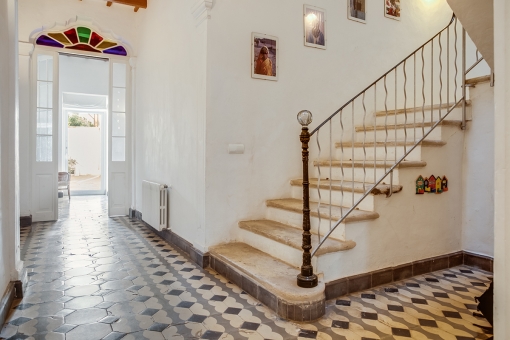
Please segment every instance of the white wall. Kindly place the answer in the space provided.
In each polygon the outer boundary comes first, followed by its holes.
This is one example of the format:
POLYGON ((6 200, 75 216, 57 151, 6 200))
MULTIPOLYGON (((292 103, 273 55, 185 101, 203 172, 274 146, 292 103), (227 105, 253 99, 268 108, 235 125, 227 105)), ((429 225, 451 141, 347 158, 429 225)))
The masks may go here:
POLYGON ((68 132, 68 152, 69 158, 75 159, 77 162, 76 171, 76 175, 101 175, 101 131, 99 127, 69 127, 68 132))
POLYGON ((208 69, 206 201, 207 241, 208 246, 237 238, 237 221, 244 219, 263 217, 265 199, 290 196, 289 179, 300 177, 301 166, 299 134, 301 129, 295 118, 298 111, 309 108, 314 115, 313 128, 360 91, 447 25, 452 14, 445 0, 426 1, 402 0, 402 21, 396 21, 383 17, 383 1, 367 1, 367 24, 361 24, 347 19, 347 1, 327 0, 314 0, 306 3, 327 10, 328 45, 326 50, 305 47, 303 41, 303 3, 290 0, 275 1, 269 0, 252 1, 226 0, 215 3, 209 25, 208 69), (278 36, 280 45, 279 78, 277 82, 254 79, 250 78, 251 58, 250 43, 252 31, 278 36), (228 155, 227 148, 228 143, 244 143, 246 150, 243 155, 228 155))
POLYGON ((497 77, 495 88, 494 146, 495 150, 494 217, 495 223, 494 229, 495 245, 494 278, 495 278, 494 293, 495 308, 494 313, 494 335, 496 339, 505 339, 510 332, 510 291, 507 286, 510 281, 510 216, 509 212, 510 190, 510 140, 508 132, 510 128, 510 52, 510 3, 505 0, 494 0, 494 14, 495 70, 497 77))
MULTIPOLYGON (((31 215, 31 200, 29 150, 29 126, 30 122, 29 107, 30 90, 29 77, 30 60, 29 55, 32 45, 28 43, 31 32, 44 26, 50 26, 56 23, 63 24, 68 20, 78 17, 82 19, 89 19, 105 31, 109 31, 128 43, 133 49, 133 53, 136 54, 136 26, 133 24, 139 13, 134 13, 132 6, 115 5, 111 8, 106 6, 105 1, 96 0, 71 1, 67 0, 18 0, 19 7, 18 24, 20 46, 24 48, 20 52, 20 63, 19 67, 20 79, 20 132, 22 138, 20 144, 20 196, 21 216, 31 215)), ((93 93, 100 91, 104 95, 104 86, 91 87, 83 85, 92 83, 79 81, 85 79, 90 79, 88 70, 82 67, 91 63, 84 59, 80 59, 76 62, 79 67, 72 72, 77 78, 78 82, 69 86, 77 91, 87 91, 93 93)), ((70 64, 64 63, 63 67, 74 67, 70 64)))
POLYGON ((465 132, 465 141, 462 167, 463 171, 462 181, 463 185, 462 206, 463 246, 464 250, 484 255, 494 256, 494 153, 490 151, 494 149, 494 140, 488 136, 494 136, 494 88, 490 87, 489 81, 477 85, 469 90, 470 98, 472 102, 472 121, 468 123, 465 132))
POLYGON ((0 7, 0 54, 0 136, 1 140, 0 155, 0 288, 0 294, 4 294, 7 285, 10 281, 19 279, 19 271, 22 267, 20 260, 19 237, 19 199, 18 194, 19 190, 18 173, 19 169, 18 150, 19 137, 18 132, 18 74, 17 70, 18 64, 17 49, 16 22, 17 8, 15 0, 0 0, 0 7))
POLYGON ((136 65, 136 120, 135 124, 136 130, 136 175, 135 182, 137 189, 135 208, 141 210, 141 180, 149 180, 170 185, 170 225, 173 231, 191 242, 199 249, 204 249, 204 198, 205 186, 204 182, 205 152, 205 78, 207 31, 207 20, 197 27, 192 12, 193 1, 167 0, 152 0, 147 10, 141 12, 137 22, 139 26, 139 52, 136 65))
POLYGON ((63 92, 79 93, 83 94, 100 95, 109 95, 109 61, 96 59, 59 55, 59 73, 60 103, 61 101, 63 92))

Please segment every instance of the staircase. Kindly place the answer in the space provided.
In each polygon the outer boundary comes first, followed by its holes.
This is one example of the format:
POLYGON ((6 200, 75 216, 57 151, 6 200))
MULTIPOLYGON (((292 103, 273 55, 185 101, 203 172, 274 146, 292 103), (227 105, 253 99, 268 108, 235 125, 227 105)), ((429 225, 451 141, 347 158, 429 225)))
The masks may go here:
POLYGON ((449 197, 422 200, 415 193, 415 182, 418 175, 446 175, 438 172, 448 168, 448 175, 460 176, 460 161, 456 155, 464 138, 461 130, 469 119, 470 102, 466 100, 464 82, 466 65, 458 66, 457 51, 464 49, 459 47, 457 22, 455 16, 447 27, 391 70, 343 106, 310 133, 305 122, 302 131, 304 178, 290 179, 291 197, 266 200, 265 217, 255 220, 239 221, 239 241, 210 248, 211 267, 285 318, 300 321, 310 321, 318 318, 324 314, 326 284, 369 269, 376 270, 402 261, 397 257, 392 258, 385 253, 385 246, 405 247, 397 244, 377 244, 377 238, 388 238, 393 230, 405 230, 419 212, 406 210, 405 206, 414 207, 423 205, 427 214, 445 205, 445 200, 459 201, 460 188, 455 188, 449 197), (313 266, 318 282, 313 288, 301 288, 296 285, 296 277, 310 269, 309 265, 313 266), (312 148, 312 161, 308 163, 308 139, 312 148), (371 263, 356 268, 357 261, 366 261, 371 263), (449 55, 456 50, 453 64, 449 55), (424 54, 432 58, 428 64, 424 54), (308 228, 311 235, 311 245, 308 235, 308 228))

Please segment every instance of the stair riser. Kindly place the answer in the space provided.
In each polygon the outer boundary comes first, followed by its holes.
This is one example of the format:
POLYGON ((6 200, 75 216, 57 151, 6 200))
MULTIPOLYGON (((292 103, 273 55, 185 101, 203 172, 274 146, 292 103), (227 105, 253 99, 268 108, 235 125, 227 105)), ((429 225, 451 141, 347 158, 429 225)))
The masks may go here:
MULTIPOLYGON (((341 191, 331 190, 331 196, 332 204, 339 206, 350 207, 362 197, 362 193, 354 192, 354 201, 353 198, 352 191, 344 191, 343 204, 342 203, 342 195, 341 191)), ((360 203, 359 208, 361 210, 370 211, 374 211, 374 202, 375 198, 373 195, 369 195, 360 203)), ((303 194, 302 187, 298 186, 292 186, 292 198, 302 199, 303 194)), ((329 204, 329 196, 330 192, 329 189, 320 189, 321 197, 321 202, 329 204)), ((310 200, 318 202, 319 198, 318 192, 316 187, 314 188, 310 188, 310 200)), ((371 187, 367 184, 367 190, 371 187)), ((327 184, 327 181, 322 182, 327 184)))
MULTIPOLYGON (((374 168, 366 168, 366 177, 364 174, 363 168, 359 167, 360 168, 354 167, 354 182, 363 182, 365 177, 365 183, 374 183, 374 168)), ((321 176, 319 176, 317 167, 315 167, 313 177, 316 178, 329 178, 329 166, 321 166, 321 176)), ((332 180, 341 180, 342 176, 341 167, 332 167, 332 180)), ((352 167, 344 167, 344 181, 353 181, 352 167)), ((384 168, 376 168, 376 178, 377 180, 386 173, 384 168)), ((393 178, 393 184, 399 184, 399 176, 398 174, 399 170, 395 168, 393 178)), ((387 171, 394 164, 394 160, 389 160, 387 164, 388 164, 387 171)), ((388 175, 384 182, 387 184, 389 184, 390 179, 388 175)))
MULTIPOLYGON (((395 129, 388 125, 388 134, 387 141, 414 141, 419 139, 430 130, 430 126, 426 127, 423 134, 420 126, 415 129, 411 127, 406 129, 402 128, 397 128, 395 137, 395 129), (405 134, 407 130, 407 139, 405 134)), ((383 130, 377 130, 377 133, 375 137, 373 131, 366 131, 366 138, 364 136, 364 132, 360 131, 355 133, 355 140, 358 142, 363 142, 365 138, 365 142, 373 142, 375 138, 375 140, 379 142, 386 142, 386 132, 383 128, 383 130)), ((439 126, 429 134, 427 138, 430 140, 442 140, 442 136, 441 132, 442 126, 439 126)))
MULTIPOLYGON (((272 220, 289 225, 297 228, 302 230, 303 218, 302 213, 298 213, 291 211, 276 208, 272 207, 267 207, 266 212, 266 218, 272 220)), ((340 240, 345 241, 345 227, 344 222, 337 227, 332 235, 333 238, 340 240)), ((321 217, 321 236, 328 230, 329 230, 330 220, 323 217, 321 217)), ((317 217, 311 216, 310 218, 311 228, 312 232, 317 233, 318 231, 319 221, 317 217)))
MULTIPOLYGON (((302 265, 302 258, 303 250, 297 249, 255 233, 240 228, 240 235, 241 241, 272 256, 298 268, 302 265)), ((312 260, 312 265, 316 266, 317 260, 315 256, 312 260)))
MULTIPOLYGON (((439 118, 439 110, 435 110, 432 118, 430 110, 425 110, 424 115, 425 118, 423 118, 423 114, 421 110, 414 112, 407 112, 407 124, 413 124, 415 121, 414 114, 416 114, 416 123, 418 127, 422 122, 428 123, 437 121, 439 118)), ((456 108, 449 114, 446 120, 462 120, 462 108, 456 108)), ((389 110, 387 120, 388 124, 394 124, 395 120, 395 113, 389 110)), ((397 124, 405 124, 406 122, 405 114, 397 114, 397 124)), ((376 116, 376 125, 384 125, 385 121, 385 116, 376 116)), ((443 117, 447 111, 446 109, 442 109, 441 114, 443 117)))
MULTIPOLYGON (((374 149, 374 145, 367 144, 364 151, 362 147, 354 147, 354 160, 365 161, 384 160, 386 156, 388 160, 395 159, 395 145, 388 143, 385 151, 385 146, 378 146, 374 149)), ((413 151, 406 159, 410 161, 421 161, 421 146, 417 146, 413 151)), ((353 148, 349 144, 343 146, 344 152, 344 160, 351 160, 353 148)), ((396 154, 399 158, 403 156, 405 151, 403 146, 397 146, 396 154)), ((340 160, 342 155, 341 148, 338 148, 336 152, 336 159, 340 160)), ((412 146, 407 146, 406 150, 408 151, 412 146)))

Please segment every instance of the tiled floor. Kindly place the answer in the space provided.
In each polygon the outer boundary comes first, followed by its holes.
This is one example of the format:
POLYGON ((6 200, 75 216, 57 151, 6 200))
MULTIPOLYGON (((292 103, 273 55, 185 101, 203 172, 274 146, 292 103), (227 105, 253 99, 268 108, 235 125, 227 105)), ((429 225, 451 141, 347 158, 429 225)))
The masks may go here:
POLYGON ((141 226, 125 217, 107 218, 105 197, 73 197, 70 204, 61 198, 61 218, 58 222, 35 224, 23 247, 25 264, 29 271, 29 283, 24 301, 17 301, 0 334, 0 338, 17 339, 67 339, 71 340, 118 339, 366 339, 438 339, 453 340, 486 339, 490 336, 475 324, 490 326, 485 319, 473 316, 475 296, 480 296, 488 282, 489 273, 465 267, 459 267, 422 276, 328 302, 326 316, 311 324, 298 324, 279 319, 275 314, 213 271, 197 267, 178 251, 141 226))

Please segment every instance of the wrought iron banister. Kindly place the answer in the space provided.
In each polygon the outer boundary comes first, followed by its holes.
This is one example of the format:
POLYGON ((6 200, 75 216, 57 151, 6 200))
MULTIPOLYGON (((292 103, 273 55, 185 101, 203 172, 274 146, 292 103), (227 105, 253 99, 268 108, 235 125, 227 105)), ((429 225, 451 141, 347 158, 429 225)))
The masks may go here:
POLYGON ((472 67, 466 68, 466 33, 462 27, 461 51, 461 67, 458 66, 458 21, 454 14, 448 25, 392 68, 347 102, 309 133, 308 126, 312 121, 312 114, 308 111, 301 111, 298 115, 298 120, 303 127, 301 132, 303 171, 303 263, 297 282, 300 287, 313 287, 317 285, 317 276, 313 273, 312 258, 324 243, 346 219, 389 176, 390 183, 387 198, 393 195, 394 170, 441 124, 457 107, 462 106, 459 125, 464 129, 466 125, 466 75, 484 59, 476 52, 476 60, 472 67), (317 218, 312 225, 310 217, 309 140, 315 135, 318 154, 317 161, 317 218), (321 171, 322 141, 321 131, 327 124, 326 137, 329 131, 329 149, 327 153, 329 161, 328 177, 323 180, 321 171), (321 236, 322 216, 328 212, 329 230, 321 236), (332 177, 340 177, 339 195, 333 196, 332 177), (339 138, 339 160, 333 163, 334 138, 339 138), (340 207, 340 219, 333 218, 332 209, 335 205, 340 207), (321 185, 322 180, 329 181, 329 193, 323 196, 320 190, 328 190, 327 186, 321 185), (312 249, 312 233, 318 234, 318 242, 316 247, 312 249), (344 185, 350 185, 351 195, 344 195, 344 185), (412 117, 408 120, 408 106, 412 102, 412 117), (366 119, 373 109, 373 125, 366 119), (359 183, 356 188, 363 188, 356 197, 355 182, 359 183), (363 137, 356 143, 356 136, 363 132, 363 137), (321 204, 329 204, 329 209, 321 209, 321 204), (450 48, 454 51, 453 64, 450 56, 450 48), (333 124, 333 120, 339 116, 339 124, 333 124), (339 167, 339 171, 333 172, 333 164, 339 167), (360 167, 363 171, 356 172, 355 167, 360 167), (438 60, 438 67, 434 68, 435 60, 438 60), (425 111, 430 111, 430 117, 425 115, 425 111), (377 134, 377 130, 383 130, 383 134, 377 134), (350 120, 350 129, 345 123, 350 120), (373 129, 373 135, 366 133, 373 129), (430 50, 430 58, 425 52, 430 50), (452 65, 455 73, 452 78, 452 65), (430 87, 430 92, 426 91, 426 87, 430 87), (323 203, 323 197, 329 201, 323 203), (430 77, 425 75, 430 70, 430 77), (463 69, 459 76, 459 68, 463 69), (373 102, 369 99, 373 94, 373 102))

